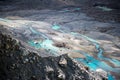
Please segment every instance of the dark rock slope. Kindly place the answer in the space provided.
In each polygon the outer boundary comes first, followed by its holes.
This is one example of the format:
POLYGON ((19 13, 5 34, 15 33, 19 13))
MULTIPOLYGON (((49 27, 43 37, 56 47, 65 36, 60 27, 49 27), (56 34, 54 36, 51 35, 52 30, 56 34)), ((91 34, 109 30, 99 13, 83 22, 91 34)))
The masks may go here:
MULTIPOLYGON (((94 76, 96 75, 93 75, 82 66, 79 66, 82 64, 79 64, 74 61, 66 55, 64 55, 56 57, 42 57, 33 52, 32 52, 28 50, 23 46, 21 42, 20 42, 11 35, 10 35, 11 33, 9 32, 4 28, 0 26, 0 80, 98 80, 96 79, 102 80, 103 78, 98 75, 97 74, 95 78, 94 76)), ((42 54, 41 52, 40 54, 42 54)))

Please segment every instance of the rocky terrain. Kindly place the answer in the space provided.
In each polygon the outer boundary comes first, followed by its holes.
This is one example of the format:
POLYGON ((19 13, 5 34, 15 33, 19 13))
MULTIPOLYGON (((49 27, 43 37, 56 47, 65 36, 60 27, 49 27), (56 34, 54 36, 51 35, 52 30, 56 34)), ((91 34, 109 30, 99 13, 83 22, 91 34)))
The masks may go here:
POLYGON ((119 12, 120 7, 118 0, 112 1, 114 0, 95 0, 97 1, 91 0, 33 0, 20 0, 22 1, 16 0, 2 0, 0 3, 0 34, 1 43, 0 44, 1 56, 0 65, 2 65, 0 68, 0 76, 2 80, 33 80, 95 80, 99 79, 102 80, 119 80, 120 78, 120 25, 119 20, 120 22, 119 12))
POLYGON ((82 11, 83 12, 90 16, 95 18, 97 20, 106 22, 107 21, 113 22, 115 21, 120 22, 120 3, 119 5, 120 1, 118 0, 113 0, 115 1, 111 0, 34 0, 34 3, 33 0, 19 0, 21 1, 17 0, 1 0, 0 3, 0 10, 1 12, 8 11, 6 12, 10 11, 23 10, 28 10, 32 9, 36 10, 47 9, 59 9, 67 7, 80 7, 82 11), (112 11, 108 11, 110 10, 112 9, 112 11))
MULTIPOLYGON (((38 53, 33 52, 28 49, 30 48, 27 48, 18 40, 13 37, 11 33, 1 26, 0 29, 1 33, 0 31, 0 79, 3 80, 98 80, 96 79, 102 80, 106 80, 107 78, 94 72, 89 72, 89 70, 88 68, 84 66, 80 63, 79 64, 72 59, 70 58, 66 55, 62 55, 58 57, 48 56, 50 57, 43 57, 38 55, 38 53), (9 32, 9 36, 8 34, 9 32)), ((39 54, 43 54, 42 50, 39 54)))

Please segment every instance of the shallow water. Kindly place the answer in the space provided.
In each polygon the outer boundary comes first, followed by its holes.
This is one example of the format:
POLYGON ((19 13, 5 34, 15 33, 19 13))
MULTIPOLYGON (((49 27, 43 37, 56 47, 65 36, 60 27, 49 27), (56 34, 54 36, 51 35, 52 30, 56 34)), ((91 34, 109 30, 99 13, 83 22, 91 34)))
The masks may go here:
POLYGON ((56 25, 54 25, 53 24, 52 29, 57 30, 61 29, 60 28, 60 26, 56 25))

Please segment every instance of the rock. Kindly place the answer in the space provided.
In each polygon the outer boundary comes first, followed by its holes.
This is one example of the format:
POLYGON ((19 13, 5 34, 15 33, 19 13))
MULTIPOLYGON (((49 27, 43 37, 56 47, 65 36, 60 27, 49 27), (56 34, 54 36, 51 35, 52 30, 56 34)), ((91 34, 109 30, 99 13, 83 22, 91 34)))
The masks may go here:
POLYGON ((67 65, 67 60, 65 58, 61 57, 59 63, 60 66, 62 67, 66 67, 67 65))
POLYGON ((32 75, 31 80, 37 80, 37 79, 34 75, 33 77, 32 75))
POLYGON ((65 80, 65 74, 60 70, 58 70, 58 80, 65 80))
POLYGON ((24 63, 26 63, 30 60, 26 58, 23 62, 24 63))
POLYGON ((50 73, 54 72, 53 68, 49 66, 46 66, 46 72, 50 73))
POLYGON ((102 69, 97 69, 96 72, 100 75, 102 76, 100 77, 107 78, 108 73, 102 69))

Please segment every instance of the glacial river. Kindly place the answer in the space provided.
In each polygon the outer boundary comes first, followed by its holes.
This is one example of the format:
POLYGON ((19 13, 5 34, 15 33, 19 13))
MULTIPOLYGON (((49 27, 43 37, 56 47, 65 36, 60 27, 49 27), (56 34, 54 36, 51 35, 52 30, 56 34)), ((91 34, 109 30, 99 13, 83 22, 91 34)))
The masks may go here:
MULTIPOLYGON (((103 52, 104 52, 102 48, 101 48, 99 43, 97 42, 98 41, 84 35, 73 32, 70 32, 69 34, 76 36, 80 36, 89 41, 94 45, 97 51, 98 52, 93 54, 97 54, 98 59, 94 58, 93 56, 89 55, 90 54, 83 51, 77 50, 73 51, 75 52, 79 52, 79 53, 84 55, 85 56, 84 60, 83 58, 75 58, 75 60, 82 62, 82 63, 90 68, 90 70, 94 70, 94 71, 98 69, 102 69, 108 72, 112 71, 117 73, 119 70, 118 68, 114 68, 105 63, 103 60, 107 60, 111 62, 115 65, 120 66, 120 62, 118 60, 114 59, 107 58, 103 56, 103 52)), ((29 29, 35 34, 43 36, 44 38, 48 38, 47 39, 46 39, 42 42, 38 42, 38 44, 35 44, 34 41, 35 40, 27 42, 32 46, 35 46, 33 47, 40 49, 38 48, 50 49, 51 53, 52 53, 56 56, 60 55, 59 54, 57 54, 57 50, 58 52, 59 48, 52 45, 53 43, 53 41, 49 39, 48 37, 43 34, 39 32, 38 32, 32 28, 29 29)), ((61 32, 64 32, 65 33, 69 31, 64 31, 59 28, 61 27, 57 25, 53 25, 52 28, 52 29, 57 30, 61 32)), ((114 80, 114 77, 110 74, 108 74, 108 80, 114 80)))
MULTIPOLYGON (((86 40, 87 40, 94 45, 97 51, 98 52, 96 52, 92 54, 97 54, 97 59, 92 56, 88 53, 83 51, 78 50, 74 50, 72 51, 77 52, 85 56, 85 58, 74 58, 74 59, 83 63, 84 65, 89 67, 91 71, 92 70, 96 71, 98 69, 102 69, 106 71, 109 73, 108 76, 108 80, 115 80, 114 76, 112 76, 109 72, 112 72, 110 71, 114 72, 119 73, 120 69, 118 68, 114 68, 103 61, 104 60, 106 60, 114 64, 115 65, 120 67, 120 61, 119 61, 115 59, 107 58, 103 56, 104 51, 100 45, 98 41, 86 36, 75 32, 71 32, 64 30, 61 29, 61 26, 57 25, 53 25, 52 27, 51 25, 51 29, 57 31, 62 32, 60 33, 65 33, 75 36, 80 36, 86 40)), ((36 47, 34 48, 38 49, 43 48, 47 50, 49 50, 50 54, 55 55, 53 56, 57 56, 61 55, 59 54, 58 53, 59 48, 53 45, 54 42, 45 34, 36 30, 34 27, 29 26, 28 28, 33 34, 38 35, 44 38, 43 39, 43 40, 36 43, 35 40, 29 40, 28 43, 30 46, 36 47)), ((8 22, 9 24, 10 20, 7 20, 0 18, 0 21, 7 22, 8 22)))

